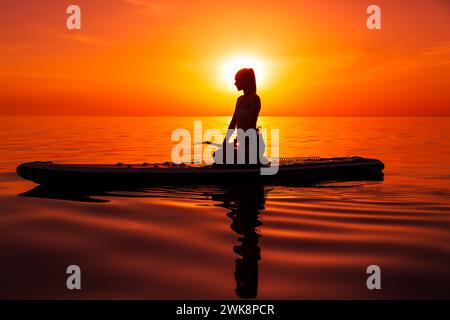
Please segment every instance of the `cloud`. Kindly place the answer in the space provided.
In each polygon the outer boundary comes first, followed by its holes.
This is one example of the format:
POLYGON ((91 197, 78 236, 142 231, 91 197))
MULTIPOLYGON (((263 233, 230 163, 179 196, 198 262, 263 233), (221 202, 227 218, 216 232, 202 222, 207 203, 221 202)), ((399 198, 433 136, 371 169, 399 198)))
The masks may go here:
POLYGON ((29 45, 21 44, 13 44, 11 45, 7 45, 0 47, 0 51, 4 51, 8 52, 15 53, 19 52, 24 51, 30 48, 30 46, 29 45))
POLYGON ((103 45, 108 45, 109 43, 105 41, 82 33, 74 32, 69 32, 65 33, 58 33, 54 35, 56 36, 65 39, 86 44, 103 45))
POLYGON ((123 0, 124 2, 137 7, 144 12, 147 12, 155 14, 161 14, 164 10, 164 9, 160 4, 153 1, 141 0, 123 0))
POLYGON ((432 59, 435 63, 439 63, 448 64, 450 61, 450 41, 445 41, 432 46, 426 47, 421 50, 420 55, 429 59, 432 59))

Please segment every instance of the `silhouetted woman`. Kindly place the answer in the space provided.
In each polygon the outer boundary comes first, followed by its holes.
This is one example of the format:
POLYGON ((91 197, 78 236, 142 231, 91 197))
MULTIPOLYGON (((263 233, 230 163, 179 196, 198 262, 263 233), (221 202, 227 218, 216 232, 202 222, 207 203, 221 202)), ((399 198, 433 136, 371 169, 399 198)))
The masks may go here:
MULTIPOLYGON (((238 91, 243 90, 244 94, 237 98, 235 110, 228 128, 226 136, 223 142, 223 150, 228 142, 235 129, 241 129, 245 131, 252 129, 257 133, 257 121, 261 106, 261 101, 256 92, 256 80, 254 70, 251 68, 243 68, 236 73, 235 78, 235 85, 238 91)), ((248 140, 245 146, 239 146, 240 150, 248 154, 249 151, 248 140)), ((240 131, 238 130, 237 141, 243 141, 240 131)))
POLYGON ((233 116, 229 125, 228 129, 241 129, 245 131, 248 129, 256 129, 257 120, 261 107, 260 97, 256 93, 256 80, 254 70, 245 68, 237 71, 235 78, 235 85, 238 91, 243 90, 244 94, 238 98, 233 116))

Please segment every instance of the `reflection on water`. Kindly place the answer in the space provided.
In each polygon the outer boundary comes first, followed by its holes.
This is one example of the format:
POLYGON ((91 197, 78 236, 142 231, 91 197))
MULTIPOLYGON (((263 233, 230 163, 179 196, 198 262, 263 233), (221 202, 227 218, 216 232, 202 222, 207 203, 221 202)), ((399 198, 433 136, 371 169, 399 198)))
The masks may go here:
POLYGON ((39 186, 19 195, 23 197, 32 197, 83 202, 102 203, 109 203, 108 199, 100 199, 98 196, 148 198, 161 196, 161 190, 167 197, 179 197, 192 199, 201 194, 220 202, 217 206, 231 210, 226 214, 232 221, 230 227, 238 236, 238 244, 233 247, 233 251, 241 257, 235 260, 236 295, 242 298, 257 298, 258 284, 258 262, 261 258, 261 248, 257 245, 261 236, 256 229, 263 224, 258 218, 264 207, 265 199, 268 191, 262 184, 245 184, 243 185, 219 185, 214 187, 215 192, 209 192, 211 187, 193 186, 184 186, 185 191, 190 189, 191 193, 182 193, 179 186, 161 186, 155 190, 150 188, 116 191, 109 191, 95 190, 88 192, 81 190, 62 190, 39 186))
POLYGON ((258 218, 264 206, 266 196, 263 185, 235 185, 224 188, 224 193, 212 195, 213 200, 223 201, 219 206, 232 210, 226 214, 232 221, 230 228, 240 236, 238 239, 239 244, 233 247, 234 252, 241 257, 235 260, 236 266, 235 276, 236 282, 236 294, 242 298, 256 298, 258 289, 258 262, 261 258, 261 249, 258 245, 258 241, 261 236, 256 229, 263 224, 258 218))
MULTIPOLYGON (((271 187, 260 184, 225 184, 227 185, 199 186, 192 185, 176 186, 156 186, 152 188, 141 188, 124 190, 76 189, 56 189, 43 186, 39 186, 18 195, 22 197, 40 198, 90 203, 109 203, 111 198, 162 198, 186 200, 207 199, 219 203, 213 205, 230 210, 225 214, 232 221, 230 228, 238 235, 237 242, 232 251, 239 256, 235 261, 235 269, 234 276, 236 283, 236 295, 241 298, 256 298, 258 293, 258 263, 261 259, 261 249, 259 245, 259 240, 262 236, 259 230, 263 223, 258 218, 265 208, 265 201, 271 187)), ((354 187, 356 182, 352 182, 349 186, 315 185, 314 188, 345 188, 354 187)), ((291 183, 291 187, 312 187, 313 185, 291 183)), ((374 178, 375 182, 383 178, 374 178)))
MULTIPOLYGON (((70 222, 93 223, 92 233, 104 224, 122 223, 122 219, 132 219, 127 233, 108 236, 106 247, 101 250, 95 246, 90 250, 93 255, 104 254, 112 249, 113 237, 121 239, 116 245, 124 246, 126 251, 141 250, 138 258, 129 259, 124 270, 134 271, 133 260, 141 261, 144 268, 138 272, 143 278, 148 273, 164 279, 162 283, 169 291, 165 294, 154 289, 152 281, 132 285, 138 287, 146 284, 147 290, 134 292, 131 297, 140 297, 180 297, 174 288, 191 279, 199 277, 194 287, 200 284, 214 288, 221 287, 219 297, 228 296, 224 291, 224 281, 232 282, 232 270, 223 270, 226 263, 232 259, 230 252, 234 253, 234 287, 236 296, 242 298, 258 298, 262 289, 262 298, 354 297, 446 297, 445 280, 450 259, 448 247, 444 239, 449 239, 448 228, 450 221, 446 213, 449 207, 442 204, 432 209, 432 202, 425 200, 410 204, 395 200, 398 195, 385 193, 383 197, 366 196, 376 191, 383 183, 362 181, 324 184, 312 186, 288 186, 270 187, 261 185, 161 186, 145 189, 105 191, 75 191, 53 190, 39 186, 19 195, 24 199, 70 200, 47 204, 55 208, 67 208, 60 218, 70 222), (371 293, 365 289, 365 274, 364 267, 376 262, 382 266, 384 290, 381 294, 371 293), (181 270, 171 269, 166 262, 157 263, 152 258, 143 260, 144 256, 159 257, 157 246, 166 246, 167 241, 175 243, 177 249, 165 250, 161 259, 185 260, 184 264, 177 265, 181 270), (235 236, 224 251, 220 249, 226 236, 218 243, 210 236, 196 238, 200 232, 218 232, 228 224, 227 233, 235 236), (72 216, 69 203, 83 203, 95 205, 95 211, 83 218, 72 216), (199 212, 202 207, 223 208, 221 214, 227 219, 216 222, 199 212), (139 225, 156 233, 140 244, 130 244, 128 239, 139 235, 139 225), (211 254, 217 255, 217 269, 199 269, 199 265, 211 263, 211 254), (123 201, 128 205, 112 216, 104 216, 103 212, 109 212, 123 201), (167 223, 152 226, 165 215, 167 223), (264 275, 260 275, 260 264, 266 265, 264 275), (197 207, 196 211, 187 210, 193 203, 197 207), (164 209, 158 209, 158 204, 169 205, 164 209), (217 271, 221 276, 206 275, 217 271), (197 262, 190 266, 186 259, 197 262), (143 244, 152 243, 146 250, 143 244), (377 210, 381 204, 385 212, 377 210), (220 263, 220 255, 227 259, 220 263), (134 218, 128 217, 135 210, 134 218), (202 253, 195 253, 204 246, 202 253), (435 270, 431 274, 424 270, 435 270), (304 289, 298 286, 305 283, 304 289), (412 290, 411 283, 417 288, 412 290)), ((114 265, 122 265, 120 254, 111 252, 115 258, 107 267, 114 271, 114 265)), ((86 297, 109 297, 104 290, 96 293, 85 292, 86 297)), ((56 233, 69 229, 55 220, 56 233)), ((88 243, 102 240, 94 233, 88 243)), ((121 293, 112 292, 110 297, 122 297, 121 293)), ((211 292, 206 295, 199 290, 200 297, 210 297, 211 292)), ((53 270, 45 261, 43 268, 53 270)), ((67 292, 58 291, 58 295, 66 296, 67 292)), ((192 291, 184 297, 196 296, 192 291)))
MULTIPOLYGON (((448 137, 450 118, 262 118, 263 127, 280 128, 281 156, 319 155, 324 156, 359 155, 381 159, 386 164, 384 181, 358 181, 320 184, 315 186, 295 185, 262 186, 248 185, 226 186, 156 186, 145 190, 71 191, 43 189, 21 179, 13 172, 18 163, 33 160, 52 160, 56 162, 101 163, 134 163, 166 161, 170 150, 170 134, 173 127, 190 128, 193 118, 126 118, 38 119, 13 118, 0 122, 0 233, 0 298, 199 299, 255 298, 264 299, 331 299, 352 298, 361 299, 450 298, 450 173, 449 169, 450 141, 448 137), (65 268, 70 264, 79 264, 83 275, 81 292, 67 291, 65 268), (382 290, 377 292, 366 290, 366 267, 372 264, 380 265, 382 272, 382 290)), ((228 118, 205 119, 205 128, 227 126, 228 118)))

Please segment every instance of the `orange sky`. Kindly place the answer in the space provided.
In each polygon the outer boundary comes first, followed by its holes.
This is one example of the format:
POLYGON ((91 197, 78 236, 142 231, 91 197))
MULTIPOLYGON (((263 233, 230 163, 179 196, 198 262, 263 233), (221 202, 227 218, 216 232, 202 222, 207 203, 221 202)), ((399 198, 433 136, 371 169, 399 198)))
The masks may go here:
POLYGON ((39 0, 1 0, 0 8, 0 115, 231 115, 238 93, 233 86, 234 80, 224 81, 223 66, 230 58, 242 55, 257 59, 264 67, 264 77, 258 78, 258 92, 262 101, 262 115, 450 115, 450 4, 449 0, 397 1, 312 1, 290 0, 265 1, 129 0, 39 0), (82 31, 66 30, 66 8, 71 3, 80 5, 82 12, 82 31), (366 28, 366 7, 372 3, 380 6, 382 11, 382 30, 371 31, 366 28))

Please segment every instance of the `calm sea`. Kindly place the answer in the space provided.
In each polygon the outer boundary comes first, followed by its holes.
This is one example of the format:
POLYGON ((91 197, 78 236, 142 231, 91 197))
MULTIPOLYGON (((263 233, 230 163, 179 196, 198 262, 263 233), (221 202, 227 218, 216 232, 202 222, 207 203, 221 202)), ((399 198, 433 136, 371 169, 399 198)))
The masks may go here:
POLYGON ((15 173, 15 167, 21 162, 41 160, 69 163, 135 163, 168 161, 173 144, 170 139, 172 131, 178 127, 193 130, 194 120, 203 119, 203 129, 216 128, 224 130, 230 118, 109 118, 21 118, 7 117, 0 120, 0 298, 74 298, 219 299, 254 297, 262 299, 421 298, 450 298, 450 118, 348 117, 265 117, 259 123, 265 128, 278 128, 280 132, 280 152, 282 156, 338 156, 357 155, 381 159, 386 165, 384 181, 330 182, 307 187, 238 185, 234 186, 160 186, 137 192, 117 192, 104 194, 58 195, 33 192, 34 184, 20 179, 15 173), (80 265, 82 290, 69 291, 66 287, 66 268, 70 265, 80 265), (381 269, 381 290, 367 290, 368 265, 378 265, 381 269))

